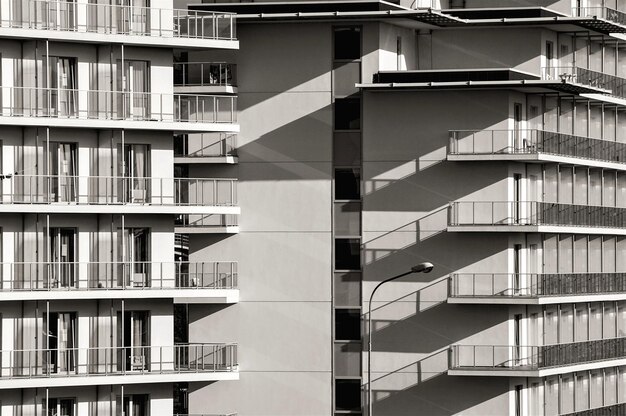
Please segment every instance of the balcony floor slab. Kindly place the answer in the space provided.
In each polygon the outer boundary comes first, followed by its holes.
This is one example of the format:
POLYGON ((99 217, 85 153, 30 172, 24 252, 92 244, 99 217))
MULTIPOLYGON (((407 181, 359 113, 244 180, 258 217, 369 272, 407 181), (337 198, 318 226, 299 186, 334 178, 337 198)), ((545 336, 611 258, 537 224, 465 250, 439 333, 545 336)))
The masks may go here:
POLYGON ((208 382, 226 380, 239 380, 239 374, 237 371, 227 372, 211 372, 185 373, 169 372, 149 374, 134 373, 130 371, 125 374, 105 375, 95 375, 79 374, 68 376, 58 376, 35 378, 0 378, 0 389, 13 389, 47 387, 63 387, 86 386, 127 384, 175 383, 176 382, 208 382))
POLYGON ((235 50, 239 49, 239 40, 188 38, 180 37, 148 36, 83 32, 52 30, 21 28, 13 28, 1 27, 0 32, 0 38, 38 39, 76 43, 87 43, 118 44, 170 48, 197 49, 226 49, 235 50))
POLYGON ((238 164, 238 156, 208 156, 206 157, 174 157, 174 163, 177 164, 238 164))
POLYGON ((184 206, 162 205, 140 204, 112 204, 108 205, 102 204, 75 204, 61 203, 39 204, 14 204, 6 203, 0 205, 0 213, 53 213, 76 214, 161 214, 188 215, 205 215, 210 214, 225 215, 239 215, 241 211, 240 207, 226 206, 184 206))
POLYGON ((237 94, 238 90, 237 87, 229 85, 196 85, 198 86, 190 85, 174 85, 174 93, 187 94, 237 94))
POLYGON ((523 377, 544 377, 561 374, 605 368, 621 366, 626 364, 626 357, 619 359, 615 359, 596 361, 589 363, 585 363, 538 369, 529 369, 522 366, 515 368, 470 367, 451 369, 448 370, 448 375, 453 376, 468 376, 523 377))
POLYGON ((585 234, 608 235, 626 235, 626 228, 573 226, 545 225, 452 225, 447 227, 447 232, 479 232, 488 233, 493 232, 516 233, 540 233, 557 234, 561 233, 570 234, 585 234))
POLYGON ((602 168, 622 171, 626 171, 626 163, 622 163, 592 159, 579 158, 545 153, 525 154, 499 154, 450 154, 446 157, 448 161, 507 161, 516 162, 535 163, 550 162, 602 168))
POLYGON ((175 233, 182 234, 236 234, 240 232, 239 226, 221 226, 209 227, 211 226, 203 227, 182 227, 177 226, 174 231, 175 233))
POLYGON ((239 289, 199 289, 195 288, 183 289, 166 289, 136 288, 134 289, 94 289, 90 290, 84 289, 62 290, 28 290, 0 291, 0 302, 7 301, 49 300, 85 300, 108 299, 173 299, 174 303, 213 304, 230 304, 239 302, 239 289))
POLYGON ((94 119, 51 117, 36 117, 6 116, 0 116, 0 125, 43 127, 59 127, 76 128, 99 129, 115 129, 138 130, 164 131, 187 132, 222 132, 235 133, 239 132, 239 125, 232 123, 184 122, 175 122, 151 120, 120 120, 94 119))
POLYGON ((583 294, 577 295, 529 297, 495 297, 497 296, 489 297, 449 297, 446 303, 453 304, 469 304, 492 305, 541 305, 586 302, 607 301, 617 301, 626 300, 626 293, 583 294))

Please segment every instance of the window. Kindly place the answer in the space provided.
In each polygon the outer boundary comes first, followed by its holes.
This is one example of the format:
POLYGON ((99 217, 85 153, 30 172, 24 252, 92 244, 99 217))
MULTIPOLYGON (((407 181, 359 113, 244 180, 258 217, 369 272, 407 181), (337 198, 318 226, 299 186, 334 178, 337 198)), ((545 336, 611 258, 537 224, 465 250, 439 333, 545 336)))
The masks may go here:
POLYGON ((336 306, 361 306, 361 272, 338 272, 334 274, 334 298, 336 306))
POLYGON ((360 270, 360 239, 343 239, 339 238, 335 240, 335 270, 360 270))
POLYGON ((361 231, 360 227, 361 219, 361 202, 336 202, 334 211, 335 227, 335 236, 359 236, 361 231))
POLYGON ((336 99, 334 112, 335 120, 335 130, 359 130, 361 127, 361 110, 360 99, 356 98, 345 98, 341 99, 336 99))
POLYGON ((351 200, 360 199, 360 170, 357 168, 337 168, 335 171, 335 200, 351 200))
POLYGON ((357 27, 347 27, 343 28, 334 28, 334 60, 353 60, 361 58, 361 30, 357 27))
POLYGON ((335 309, 335 340, 348 341, 357 341, 361 339, 361 333, 360 326, 361 328, 360 309, 335 309))
POLYGON ((357 379, 356 380, 344 379, 337 379, 335 382, 335 409, 338 411, 359 411, 361 408, 361 381, 357 379))
POLYGON ((346 166, 350 166, 359 165, 361 162, 361 137, 359 132, 337 132, 334 134, 333 149, 333 157, 335 165, 346 166))
POLYGON ((361 377, 361 351, 362 347, 360 342, 336 342, 334 346, 334 366, 335 376, 340 377, 361 377))

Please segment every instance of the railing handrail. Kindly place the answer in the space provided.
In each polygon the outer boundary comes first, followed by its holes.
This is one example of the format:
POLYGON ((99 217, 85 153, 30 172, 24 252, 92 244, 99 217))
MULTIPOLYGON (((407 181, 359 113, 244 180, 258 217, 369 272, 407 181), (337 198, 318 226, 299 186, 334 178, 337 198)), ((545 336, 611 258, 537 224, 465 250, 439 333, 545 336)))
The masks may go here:
POLYGON ((28 86, 0 86, 0 88, 5 89, 33 90, 42 91, 50 91, 54 92, 59 91, 78 93, 92 93, 115 94, 149 95, 166 96, 196 97, 228 99, 236 99, 236 96, 214 94, 208 93, 201 93, 171 92, 173 93, 165 92, 158 92, 148 91, 142 92, 122 90, 105 90, 83 89, 66 88, 56 87, 44 87, 38 86, 34 87, 28 86))
POLYGON ((129 346, 83 347, 57 348, 45 348, 23 349, 18 349, 0 350, 0 354, 22 352, 36 352, 59 351, 105 351, 125 349, 138 349, 145 348, 162 349, 166 348, 177 349, 199 347, 237 347, 239 343, 233 342, 204 342, 200 343, 177 343, 170 345, 159 345, 129 346))
POLYGON ((626 340, 626 337, 621 337, 616 337, 598 339, 580 341, 576 341, 561 343, 556 343, 537 345, 523 345, 501 344, 452 344, 451 347, 474 347, 489 348, 493 347, 498 348, 538 348, 560 346, 589 343, 596 342, 607 342, 619 340, 626 340))

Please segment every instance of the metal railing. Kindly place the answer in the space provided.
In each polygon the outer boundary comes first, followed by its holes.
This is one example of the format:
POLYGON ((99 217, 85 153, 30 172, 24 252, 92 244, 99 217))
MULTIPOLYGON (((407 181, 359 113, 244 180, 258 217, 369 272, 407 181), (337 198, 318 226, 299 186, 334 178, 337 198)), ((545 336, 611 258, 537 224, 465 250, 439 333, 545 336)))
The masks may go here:
POLYGON ((612 338, 607 339, 541 346, 525 346, 463 345, 452 345, 450 351, 450 368, 455 369, 463 368, 536 370, 542 368, 565 366, 607 360, 626 358, 626 338, 612 338))
POLYGON ((592 294, 626 293, 626 273, 591 273, 545 273, 541 274, 523 273, 462 273, 449 275, 449 292, 451 297, 489 297, 502 298, 553 296, 587 295, 592 294))
POLYGON ((238 225, 238 216, 230 214, 185 214, 183 215, 178 215, 175 220, 175 226, 179 227, 200 228, 209 228, 232 227, 238 225))
POLYGON ((620 403, 618 404, 608 405, 602 407, 584 410, 579 410, 572 413, 563 414, 560 416, 617 416, 626 414, 626 403, 620 403))
POLYGON ((175 94, 123 91, 88 90, 30 87, 0 87, 1 116, 63 118, 93 120, 118 120, 172 122, 233 123, 236 119, 236 97, 198 94, 175 94))
POLYGON ((626 163, 626 143, 599 139, 534 129, 526 129, 522 130, 510 129, 508 130, 453 130, 449 131, 450 139, 449 153, 456 155, 471 154, 475 155, 488 154, 514 154, 518 155, 544 153, 588 159, 599 160, 622 163, 626 163))
POLYGON ((200 158, 213 157, 236 156, 237 140, 237 135, 228 133, 205 133, 189 135, 182 135, 175 137, 174 144, 174 157, 196 157, 200 158))
POLYGON ((238 370, 237 355, 237 344, 221 343, 200 343, 196 344, 179 344, 168 346, 103 347, 24 350, 6 350, 0 351, 2 362, 0 379, 60 377, 152 374, 233 372, 238 370))
POLYGON ((509 201, 497 202, 463 202, 451 202, 449 220, 449 225, 482 225, 505 226, 530 225, 543 225, 612 228, 626 228, 626 209, 613 207, 563 204, 557 203, 527 201, 513 202, 509 201))
POLYGON ((179 86, 237 86, 236 75, 236 65, 231 63, 219 62, 187 62, 183 63, 174 63, 174 85, 179 86))
POLYGON ((1 195, 0 200, 2 204, 44 204, 59 203, 93 205, 103 205, 136 204, 177 206, 237 206, 237 179, 183 178, 123 177, 54 175, 13 175, 1 181, 1 195))
POLYGON ((556 67, 546 67, 542 68, 542 78, 545 80, 552 80, 575 83, 603 89, 611 91, 611 94, 620 97, 626 97, 626 79, 601 72, 574 66, 558 66, 556 67))
POLYGON ((155 37, 236 40, 235 15, 230 13, 149 7, 72 2, 49 0, 26 0, 10 3, 6 10, 0 11, 0 27, 32 29, 120 35, 148 36, 155 37))
POLYGON ((26 262, 0 263, 0 291, 42 291, 129 290, 200 289, 236 289, 238 284, 237 262, 156 262, 146 261, 124 262, 53 262, 26 262))
POLYGON ((598 18, 603 19, 622 25, 626 25, 626 13, 621 11, 616 10, 612 8, 606 7, 598 6, 596 7, 574 7, 572 10, 572 15, 575 17, 594 18, 598 18))

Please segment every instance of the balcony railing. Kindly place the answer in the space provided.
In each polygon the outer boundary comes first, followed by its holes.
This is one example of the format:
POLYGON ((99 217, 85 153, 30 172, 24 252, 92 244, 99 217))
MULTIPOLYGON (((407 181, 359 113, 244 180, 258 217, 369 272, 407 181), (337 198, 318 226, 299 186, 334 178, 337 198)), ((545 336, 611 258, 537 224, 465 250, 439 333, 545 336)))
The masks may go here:
POLYGON ((57 203, 95 205, 139 204, 173 206, 237 206, 237 180, 233 179, 125 177, 49 175, 13 175, 0 182, 2 189, 1 204, 48 204, 57 203))
POLYGON ((2 105, 1 116, 28 117, 63 118, 89 120, 115 120, 204 123, 236 123, 236 96, 227 96, 188 94, 174 94, 122 91, 87 90, 52 88, 15 87, 1 87, 0 98, 2 105))
POLYGON ((622 97, 626 97, 626 79, 605 73, 579 67, 570 66, 564 67, 546 67, 542 68, 542 77, 546 80, 555 80, 565 82, 569 82, 610 90, 612 95, 622 97))
POLYGON ((462 273, 450 275, 450 287, 450 297, 483 297, 506 298, 552 296, 568 296, 617 293, 626 293, 626 273, 551 273, 539 274, 517 273, 462 273))
POLYGON ((231 63, 193 62, 185 63, 174 63, 174 85, 179 86, 236 86, 236 65, 231 63))
POLYGON ((518 155, 544 153, 572 157, 622 163, 626 163, 626 143, 611 141, 534 129, 522 130, 509 129, 511 130, 450 130, 450 154, 459 155, 467 155, 500 154, 504 155, 513 154, 518 155))
POLYGON ((60 377, 156 374, 220 372, 237 372, 237 344, 202 344, 180 344, 169 346, 100 347, 27 350, 6 350, 0 351, 2 358, 1 379, 60 377))
POLYGON ((187 135, 182 135, 175 138, 174 143, 174 153, 175 157, 203 158, 231 156, 236 156, 237 138, 237 134, 221 133, 203 133, 201 134, 195 134, 191 136, 187 135))
POLYGON ((0 291, 49 291, 98 290, 142 290, 205 289, 237 289, 238 281, 237 262, 161 262, 137 261, 135 262, 28 262, 0 263, 0 291))
POLYGON ((601 206, 576 205, 542 202, 527 201, 515 202, 506 201, 502 202, 463 202, 453 202, 450 209, 449 224, 453 226, 458 225, 478 225, 509 226, 532 225, 546 225, 580 227, 621 228, 626 227, 626 208, 620 208, 601 206))
POLYGON ((626 13, 607 7, 597 6, 599 7, 574 7, 572 11, 572 15, 576 17, 593 18, 599 18, 607 20, 620 25, 626 25, 626 13))
POLYGON ((620 403, 618 404, 609 405, 602 407, 584 410, 580 410, 572 413, 562 414, 562 416, 611 416, 626 415, 626 403, 620 403))
POLYGON ((450 369, 465 369, 470 368, 487 369, 535 370, 546 368, 573 365, 615 359, 626 358, 626 338, 614 338, 608 339, 541 346, 452 345, 450 353, 450 369))
POLYGON ((236 40, 235 17, 230 13, 169 9, 150 7, 71 2, 51 0, 26 0, 14 2, 2 11, 0 21, 1 27, 61 31, 83 33, 144 36, 170 38, 183 38, 236 40))

